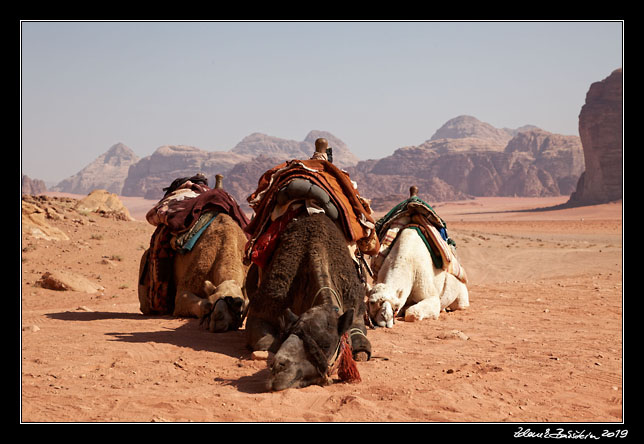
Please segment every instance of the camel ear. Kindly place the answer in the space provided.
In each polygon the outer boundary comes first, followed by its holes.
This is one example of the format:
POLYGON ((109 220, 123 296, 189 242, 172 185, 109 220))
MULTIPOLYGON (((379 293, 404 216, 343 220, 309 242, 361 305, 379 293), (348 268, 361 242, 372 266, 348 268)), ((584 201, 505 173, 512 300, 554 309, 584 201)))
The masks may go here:
POLYGON ((299 317, 290 310, 290 308, 286 308, 283 315, 280 318, 280 326, 282 331, 286 331, 299 320, 299 317))
POLYGON ((349 330, 350 327, 353 322, 354 310, 352 307, 339 317, 338 322, 338 333, 341 337, 345 332, 349 330))
POLYGON ((210 281, 205 279, 203 289, 204 289, 204 293, 209 296, 215 293, 216 291, 216 286, 210 281))

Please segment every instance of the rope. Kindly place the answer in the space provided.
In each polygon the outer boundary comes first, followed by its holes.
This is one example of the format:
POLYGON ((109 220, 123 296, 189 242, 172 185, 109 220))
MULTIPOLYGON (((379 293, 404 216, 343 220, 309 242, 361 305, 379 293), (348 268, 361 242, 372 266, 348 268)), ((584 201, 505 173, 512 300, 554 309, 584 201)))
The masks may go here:
POLYGON ((342 313, 344 312, 343 305, 341 300, 337 292, 332 288, 327 286, 322 286, 316 293, 313 299, 311 306, 314 306, 318 296, 322 290, 327 289, 331 291, 334 297, 336 302, 342 313))

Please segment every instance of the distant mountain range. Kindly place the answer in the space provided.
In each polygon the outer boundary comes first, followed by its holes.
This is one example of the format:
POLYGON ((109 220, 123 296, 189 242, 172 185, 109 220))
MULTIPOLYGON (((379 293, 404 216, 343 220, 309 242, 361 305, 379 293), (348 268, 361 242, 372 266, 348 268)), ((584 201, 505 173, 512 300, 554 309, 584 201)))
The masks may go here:
POLYGON ((121 143, 117 143, 108 149, 108 151, 100 156, 76 174, 60 182, 50 189, 56 191, 80 194, 87 194, 96 189, 104 189, 112 193, 120 194, 122 190, 124 182, 127 178, 130 166, 134 165, 140 160, 130 148, 121 143))
POLYGON ((430 139, 420 145, 397 148, 389 157, 360 161, 338 137, 323 131, 311 131, 303 141, 288 140, 258 133, 247 136, 230 151, 210 152, 191 146, 161 146, 151 155, 139 159, 128 147, 119 143, 75 175, 62 181, 51 189, 57 191, 86 194, 98 187, 125 196, 140 196, 155 200, 163 196, 162 188, 168 186, 175 178, 189 176, 202 172, 214 183, 215 174, 224 174, 224 187, 245 207, 247 195, 254 191, 261 173, 284 161, 297 158, 308 159, 314 151, 314 140, 325 136, 334 151, 334 163, 348 172, 357 183, 361 195, 373 200, 372 208, 386 210, 391 202, 407 197, 410 185, 418 185, 419 195, 430 202, 465 199, 475 196, 541 196, 568 195, 575 190, 576 183, 584 169, 584 154, 579 137, 554 134, 530 125, 516 129, 496 128, 471 116, 458 116, 442 125, 430 139))
POLYGON ((447 122, 427 141, 420 145, 400 148, 391 155, 381 159, 361 162, 349 170, 353 179, 358 181, 362 189, 378 191, 372 196, 374 208, 386 208, 402 197, 406 197, 411 184, 418 186, 421 197, 425 196, 430 202, 465 199, 476 196, 546 196, 567 195, 574 191, 578 179, 584 169, 584 155, 579 137, 554 134, 530 125, 515 130, 497 129, 470 116, 459 116, 447 122))

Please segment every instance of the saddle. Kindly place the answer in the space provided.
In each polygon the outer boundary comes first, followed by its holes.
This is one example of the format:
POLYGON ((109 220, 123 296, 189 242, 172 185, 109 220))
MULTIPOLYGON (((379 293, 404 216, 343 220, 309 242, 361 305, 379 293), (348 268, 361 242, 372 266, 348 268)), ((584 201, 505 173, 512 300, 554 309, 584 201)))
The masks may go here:
POLYGON ((467 283, 467 276, 456 255, 455 242, 447 235, 447 227, 444 221, 431 206, 413 194, 410 198, 400 203, 376 223, 376 229, 381 246, 377 256, 373 259, 371 266, 375 279, 379 270, 401 231, 405 229, 415 229, 427 248, 432 258, 433 265, 437 268, 442 269, 452 274, 462 282, 467 283))
POLYGON ((321 159, 287 161, 269 170, 260 177, 257 189, 246 199, 256 214, 245 229, 250 238, 246 246, 245 264, 255 263, 263 268, 269 260, 281 232, 298 213, 305 211, 309 214, 323 212, 338 224, 349 244, 354 244, 362 253, 370 255, 377 253, 380 247, 369 203, 359 195, 356 187, 347 174, 328 161, 321 159))

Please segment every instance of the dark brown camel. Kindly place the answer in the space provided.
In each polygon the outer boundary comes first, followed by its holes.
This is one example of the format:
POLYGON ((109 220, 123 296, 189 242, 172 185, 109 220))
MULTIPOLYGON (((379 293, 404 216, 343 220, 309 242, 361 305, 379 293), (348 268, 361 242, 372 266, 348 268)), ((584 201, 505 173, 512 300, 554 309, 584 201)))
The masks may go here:
POLYGON ((318 384, 323 385, 329 383, 330 371, 340 346, 342 336, 347 332, 354 360, 368 360, 372 352, 364 323, 364 307, 365 289, 358 276, 357 264, 352 260, 344 237, 340 229, 324 213, 295 218, 280 236, 280 240, 271 260, 262 273, 259 289, 253 284, 257 282, 257 267, 253 265, 249 271, 246 287, 250 303, 245 327, 249 347, 254 350, 267 350, 275 353, 271 366, 270 388, 274 390, 318 384))

